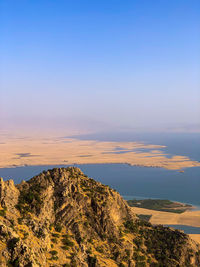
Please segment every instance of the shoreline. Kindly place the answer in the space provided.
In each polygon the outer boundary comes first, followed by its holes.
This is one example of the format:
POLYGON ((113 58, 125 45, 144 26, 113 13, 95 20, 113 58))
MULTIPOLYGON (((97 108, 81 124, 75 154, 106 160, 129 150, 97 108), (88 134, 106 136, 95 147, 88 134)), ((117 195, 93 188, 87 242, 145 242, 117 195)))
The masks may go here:
POLYGON ((186 169, 195 168, 200 168, 200 161, 199 163, 198 161, 199 165, 195 166, 192 166, 184 167, 181 169, 168 168, 163 166, 149 165, 137 164, 133 164, 126 162, 121 162, 109 161, 111 162, 105 161, 107 162, 101 161, 103 162, 87 162, 81 163, 75 162, 77 163, 71 162, 72 163, 63 162, 47 163, 29 164, 10 165, 0 166, 0 169, 7 169, 27 167, 47 166, 54 166, 52 165, 59 166, 67 166, 86 165, 99 165, 103 164, 116 165, 114 164, 121 165, 127 165, 131 167, 146 168, 160 169, 172 171, 175 171, 179 173, 184 173, 186 169))
MULTIPOLYGON (((182 225, 200 228, 200 210, 188 210, 180 214, 176 213, 160 211, 157 211, 148 209, 133 207, 131 207, 134 213, 142 215, 151 215, 149 222, 155 225, 160 225, 158 224, 167 225, 182 225)), ((200 234, 188 234, 195 241, 200 243, 200 234)))
MULTIPOLYGON (((126 201, 129 200, 139 200, 137 201, 145 200, 149 200, 147 199, 154 200, 168 200, 174 203, 176 203, 180 204, 185 205, 186 210, 184 212, 189 210, 194 211, 200 211, 200 206, 196 205, 192 203, 188 203, 187 201, 187 203, 179 201, 166 198, 147 197, 134 196, 122 195, 121 195, 126 201)), ((148 209, 148 210, 152 210, 159 211, 159 210, 152 209, 148 209)), ((132 208, 135 208, 133 205, 132 208)), ((168 212, 170 212, 169 210, 168 212)))
POLYGON ((105 141, 81 140, 51 136, 45 138, 37 136, 38 137, 30 136, 29 138, 17 137, 12 137, 7 136, 1 138, 0 168, 8 168, 24 166, 49 165, 99 164, 127 164, 131 166, 135 166, 155 168, 160 168, 182 172, 187 168, 200 166, 200 162, 193 160, 186 156, 178 155, 169 155, 163 150, 167 147, 163 145, 147 144, 143 142, 117 142, 105 141))
MULTIPOLYGON (((30 175, 33 176, 44 170, 60 167, 67 167, 71 165, 69 164, 64 164, 48 165, 41 164, 37 165, 32 165, 18 166, 14 166, 7 168, 0 168, 2 171, 1 175, 4 179, 5 180, 11 179, 15 180, 15 174, 14 176, 15 168, 17 173, 25 172, 25 174, 29 172, 29 170, 32 174, 30 175), (37 170, 37 166, 38 168, 40 170, 37 170), (35 172, 34 168, 36 168, 35 172)), ((166 196, 162 197, 162 195, 160 196, 155 197, 155 195, 148 195, 148 191, 145 196, 135 195, 125 195, 122 193, 120 193, 122 197, 126 200, 131 200, 135 199, 137 200, 150 199, 154 199, 169 200, 173 202, 176 202, 184 204, 188 204, 192 206, 190 209, 194 211, 199 210, 200 210, 200 205, 197 200, 196 203, 188 201, 183 201, 183 200, 179 198, 179 199, 170 198, 170 196, 166 196)), ((114 168, 115 166, 118 168, 117 166, 121 165, 123 170, 127 166, 128 166, 135 168, 141 168, 142 172, 142 173, 147 171, 143 170, 142 169, 148 167, 144 166, 130 166, 129 164, 125 163, 95 163, 89 164, 86 163, 82 164, 74 164, 71 166, 76 166, 80 168, 88 165, 89 166, 96 165, 96 166, 100 165, 104 166, 109 165, 114 168)), ((161 168, 157 168, 155 169, 160 169, 158 172, 159 175, 161 170, 161 174, 162 176, 162 172, 168 171, 168 170, 161 168)), ((27 177, 25 177, 21 179, 25 179, 27 177)), ((171 173, 168 174, 171 175, 171 173)), ((119 188, 118 191, 120 191, 119 188)), ((173 171, 172 174, 173 176, 173 171)), ((27 176, 28 178, 28 173, 27 176)))
MULTIPOLYGON (((93 163, 87 162, 89 163, 77 163, 65 164, 59 163, 51 164, 53 163, 45 164, 33 164, 17 165, 13 166, 13 165, 10 166, 0 167, 0 169, 11 169, 18 168, 29 167, 46 166, 71 166, 88 165, 122 165, 126 165, 131 167, 146 168, 160 169, 167 170, 175 171, 180 172, 179 169, 168 169, 164 167, 158 166, 150 166, 144 165, 132 164, 124 162, 91 162, 93 163)), ((191 168, 195 168, 193 167, 186 167, 183 169, 191 168)), ((200 166, 194 166, 196 167, 200 167, 200 166)))

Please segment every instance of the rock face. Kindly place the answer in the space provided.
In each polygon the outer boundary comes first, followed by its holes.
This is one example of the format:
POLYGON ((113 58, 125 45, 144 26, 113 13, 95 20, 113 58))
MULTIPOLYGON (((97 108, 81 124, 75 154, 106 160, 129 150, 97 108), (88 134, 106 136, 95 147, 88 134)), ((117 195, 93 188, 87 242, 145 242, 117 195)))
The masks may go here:
POLYGON ((139 220, 132 210, 117 192, 87 177, 78 168, 70 167, 68 168, 58 168, 44 172, 27 181, 15 186, 13 181, 0 181, 0 266, 35 266, 87 266, 91 267, 106 266, 125 266, 129 267, 140 266, 200 266, 200 255, 199 246, 186 235, 178 230, 174 230, 161 226, 153 226, 149 223, 139 220))

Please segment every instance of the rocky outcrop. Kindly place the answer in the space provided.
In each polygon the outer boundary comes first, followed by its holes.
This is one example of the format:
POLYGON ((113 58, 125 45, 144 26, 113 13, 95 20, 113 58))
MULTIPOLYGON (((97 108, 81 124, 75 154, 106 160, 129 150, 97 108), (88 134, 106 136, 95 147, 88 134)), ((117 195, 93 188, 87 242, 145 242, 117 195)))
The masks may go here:
POLYGON ((198 245, 182 232, 161 226, 153 226, 149 223, 139 220, 132 210, 117 192, 86 176, 77 168, 71 167, 69 168, 58 168, 44 172, 27 181, 15 186, 12 180, 4 182, 1 178, 0 185, 0 266, 87 266, 91 267, 106 266, 125 266, 129 267, 140 266, 200 266, 200 254, 198 245))
POLYGON ((19 194, 19 192, 15 186, 13 180, 9 180, 4 182, 2 177, 1 179, 0 177, 0 203, 1 207, 6 208, 7 208, 13 212, 15 212, 15 206, 18 200, 19 194))

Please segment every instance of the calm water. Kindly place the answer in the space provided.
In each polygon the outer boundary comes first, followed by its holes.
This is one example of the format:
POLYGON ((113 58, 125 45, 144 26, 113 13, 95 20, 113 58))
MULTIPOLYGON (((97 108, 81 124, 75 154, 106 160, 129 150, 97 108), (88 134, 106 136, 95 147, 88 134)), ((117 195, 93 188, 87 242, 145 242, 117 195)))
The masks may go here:
POLYGON ((136 141, 143 142, 146 144, 151 144, 164 145, 168 147, 159 150, 161 150, 169 154, 169 156, 176 155, 180 155, 187 156, 194 160, 200 161, 200 133, 144 133, 122 132, 111 132, 107 133, 99 133, 83 135, 76 136, 76 138, 83 140, 88 140, 111 141, 119 141, 124 142, 122 141, 132 142, 136 141))
POLYGON ((195 227, 184 225, 166 225, 164 226, 172 227, 172 228, 184 231, 184 233, 189 234, 200 234, 200 227, 195 227))
MULTIPOLYGON (((184 173, 180 173, 176 171, 167 170, 160 168, 153 168, 130 166, 126 164, 91 164, 89 165, 75 165, 81 168, 82 171, 90 177, 110 186, 118 191, 122 195, 129 199, 137 197, 146 198, 160 198, 173 200, 200 206, 200 168, 198 167, 186 169, 184 173)), ((26 180, 43 171, 55 167, 62 167, 60 166, 29 166, 25 167, 8 168, 0 169, 0 176, 6 179, 12 178, 16 183, 20 183, 23 179, 26 180)))
MULTIPOLYGON (((158 198, 174 200, 195 205, 200 207, 200 167, 190 168, 185 169, 185 173, 180 173, 176 171, 162 169, 160 168, 152 168, 131 166, 124 164, 92 164, 88 165, 79 165, 83 172, 89 176, 101 182, 110 186, 120 192, 126 199, 141 198, 158 198)), ((88 139, 104 141, 140 141, 149 144, 154 144, 165 145, 168 147, 161 149, 167 153, 169 157, 175 155, 184 155, 189 157, 194 160, 200 161, 200 133, 188 134, 162 133, 154 134, 123 132, 118 133, 102 133, 78 136, 79 139, 88 139)), ((62 167, 60 166, 26 166, 28 167, 23 167, 0 169, 0 176, 6 179, 12 178, 16 183, 20 183, 22 179, 26 180, 43 171, 55 167, 62 167)), ((116 148, 116 153, 125 153, 124 149, 116 148)))

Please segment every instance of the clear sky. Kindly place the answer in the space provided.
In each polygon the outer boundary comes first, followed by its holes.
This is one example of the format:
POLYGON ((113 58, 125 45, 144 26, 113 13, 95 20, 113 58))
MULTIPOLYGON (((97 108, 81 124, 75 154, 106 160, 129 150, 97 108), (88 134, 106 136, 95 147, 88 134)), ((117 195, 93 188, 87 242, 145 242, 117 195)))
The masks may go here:
POLYGON ((193 130, 200 129, 200 0, 194 0, 61 0, 57 1, 53 0, 0 0, 0 118, 1 126, 6 124, 19 125, 47 125, 61 125, 66 128, 73 124, 94 130, 122 129, 169 130, 193 130))

